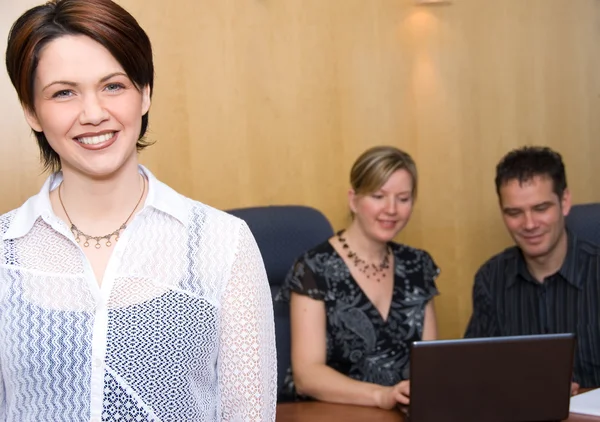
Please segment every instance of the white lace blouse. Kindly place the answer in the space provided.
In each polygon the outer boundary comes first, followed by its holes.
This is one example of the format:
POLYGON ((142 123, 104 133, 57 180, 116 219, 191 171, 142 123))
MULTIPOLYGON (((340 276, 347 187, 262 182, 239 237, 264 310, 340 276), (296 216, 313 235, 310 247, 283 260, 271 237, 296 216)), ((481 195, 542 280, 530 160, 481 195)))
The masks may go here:
POLYGON ((29 199, 23 206, 0 217, 0 422, 59 421, 274 421, 276 400, 276 359, 273 314, 270 291, 260 253, 247 226, 242 220, 180 195, 159 181, 145 167, 139 166, 150 182, 145 206, 135 217, 116 243, 100 288, 90 265, 66 224, 57 218, 50 207, 49 193, 63 181, 60 172, 49 177, 39 194, 29 199))

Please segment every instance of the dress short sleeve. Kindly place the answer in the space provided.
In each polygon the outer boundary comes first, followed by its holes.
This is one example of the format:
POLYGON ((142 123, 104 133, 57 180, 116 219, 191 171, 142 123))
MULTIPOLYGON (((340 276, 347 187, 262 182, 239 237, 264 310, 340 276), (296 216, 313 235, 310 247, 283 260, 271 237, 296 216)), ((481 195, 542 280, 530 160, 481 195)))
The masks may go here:
POLYGON ((275 300, 280 301, 289 301, 292 292, 311 297, 313 299, 324 301, 326 297, 326 292, 322 289, 315 273, 310 267, 306 255, 296 260, 294 264, 288 273, 275 300))
POLYGON ((348 269, 328 241, 327 241, 306 252, 296 260, 287 275, 278 294, 275 299, 277 301, 289 301, 292 292, 309 297, 316 300, 325 301, 333 300, 333 296, 331 290, 331 284, 336 282, 339 279, 349 275, 348 269))
POLYGON ((423 273, 424 289, 427 296, 427 301, 440 294, 439 293, 435 281, 439 275, 441 270, 437 265, 429 253, 423 250, 423 273))

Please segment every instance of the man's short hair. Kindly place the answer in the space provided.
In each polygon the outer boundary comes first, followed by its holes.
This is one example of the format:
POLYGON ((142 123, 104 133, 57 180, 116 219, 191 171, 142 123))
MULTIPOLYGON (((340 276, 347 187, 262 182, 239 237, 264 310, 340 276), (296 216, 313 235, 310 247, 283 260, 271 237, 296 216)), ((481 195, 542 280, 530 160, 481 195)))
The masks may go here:
POLYGON ((503 157, 496 167, 496 175, 495 179, 496 191, 500 198, 500 187, 513 180, 518 180, 520 184, 530 181, 537 176, 550 178, 553 183, 553 191, 561 199, 567 186, 565 168, 560 154, 547 147, 535 146, 527 146, 511 151, 503 157))

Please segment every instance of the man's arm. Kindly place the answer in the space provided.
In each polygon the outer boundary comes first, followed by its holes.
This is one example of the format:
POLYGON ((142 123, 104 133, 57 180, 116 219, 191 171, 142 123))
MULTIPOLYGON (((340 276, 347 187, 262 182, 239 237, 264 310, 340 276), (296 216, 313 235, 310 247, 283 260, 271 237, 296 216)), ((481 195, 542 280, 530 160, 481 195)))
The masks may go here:
POLYGON ((490 290, 490 280, 487 271, 482 267, 476 274, 472 293, 473 311, 465 333, 465 338, 486 337, 493 337, 501 335, 493 299, 490 290))

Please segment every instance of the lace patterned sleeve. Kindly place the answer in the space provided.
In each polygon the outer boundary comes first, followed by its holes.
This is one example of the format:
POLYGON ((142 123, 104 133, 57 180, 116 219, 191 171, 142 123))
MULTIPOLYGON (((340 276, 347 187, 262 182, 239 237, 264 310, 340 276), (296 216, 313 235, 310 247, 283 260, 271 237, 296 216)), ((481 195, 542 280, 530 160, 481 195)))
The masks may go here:
POLYGON ((0 359, 0 421, 5 421, 6 419, 6 406, 5 391, 4 382, 2 374, 2 364, 0 359))
POLYGON ((230 278, 223 294, 222 305, 221 332, 218 371, 222 421, 275 421, 277 367, 272 300, 265 269, 258 247, 246 223, 242 221, 236 253, 232 266, 230 278))

